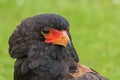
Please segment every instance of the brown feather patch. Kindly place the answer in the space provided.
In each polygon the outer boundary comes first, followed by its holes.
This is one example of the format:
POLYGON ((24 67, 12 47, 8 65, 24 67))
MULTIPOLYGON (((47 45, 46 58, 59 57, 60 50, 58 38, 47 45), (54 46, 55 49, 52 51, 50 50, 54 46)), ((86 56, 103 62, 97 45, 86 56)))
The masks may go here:
POLYGON ((77 69, 75 73, 68 73, 73 77, 78 77, 83 75, 87 72, 93 72, 90 68, 85 66, 78 63, 77 64, 77 69))

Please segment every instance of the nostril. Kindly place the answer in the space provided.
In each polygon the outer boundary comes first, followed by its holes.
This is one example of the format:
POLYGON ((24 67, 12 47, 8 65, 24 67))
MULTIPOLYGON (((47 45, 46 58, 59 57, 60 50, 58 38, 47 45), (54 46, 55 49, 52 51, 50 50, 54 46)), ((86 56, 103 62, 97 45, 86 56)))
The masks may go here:
POLYGON ((61 39, 64 39, 64 37, 61 37, 61 39))

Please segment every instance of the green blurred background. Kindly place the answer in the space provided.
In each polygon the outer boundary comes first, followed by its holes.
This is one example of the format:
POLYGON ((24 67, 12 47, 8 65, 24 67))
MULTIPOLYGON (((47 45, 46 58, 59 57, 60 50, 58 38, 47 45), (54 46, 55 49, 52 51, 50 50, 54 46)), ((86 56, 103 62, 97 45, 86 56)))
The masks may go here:
POLYGON ((120 80, 120 29, 120 0, 0 0, 0 80, 13 80, 13 72, 14 60, 9 56, 8 51, 8 41, 9 37, 12 33, 15 28, 24 18, 36 15, 37 14, 50 13, 54 13, 59 14, 64 17, 70 22, 71 28, 70 30, 71 32, 74 45, 79 55, 81 63, 94 69, 103 75, 111 80, 120 80))

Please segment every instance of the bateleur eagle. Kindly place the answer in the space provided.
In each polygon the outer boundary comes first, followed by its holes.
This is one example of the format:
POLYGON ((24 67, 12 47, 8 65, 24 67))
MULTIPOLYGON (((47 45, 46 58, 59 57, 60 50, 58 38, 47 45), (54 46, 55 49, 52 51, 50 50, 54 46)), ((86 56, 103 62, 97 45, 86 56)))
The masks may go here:
POLYGON ((58 15, 54 14, 40 14, 42 15, 38 15, 31 17, 30 17, 22 21, 20 25, 17 26, 17 27, 11 36, 9 40, 9 52, 11 57, 16 59, 16 61, 14 67, 14 80, 108 80, 93 70, 88 67, 81 65, 79 62, 78 56, 76 51, 72 43, 71 36, 69 32, 69 25, 68 21, 64 18, 58 15))

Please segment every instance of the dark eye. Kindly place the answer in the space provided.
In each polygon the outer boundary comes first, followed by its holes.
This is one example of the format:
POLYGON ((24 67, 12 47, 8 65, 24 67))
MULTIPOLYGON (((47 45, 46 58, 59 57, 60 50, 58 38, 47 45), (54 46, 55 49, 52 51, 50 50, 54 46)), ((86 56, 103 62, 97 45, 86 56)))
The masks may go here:
POLYGON ((41 29, 41 32, 44 34, 48 34, 49 33, 49 29, 48 28, 45 28, 41 29))

